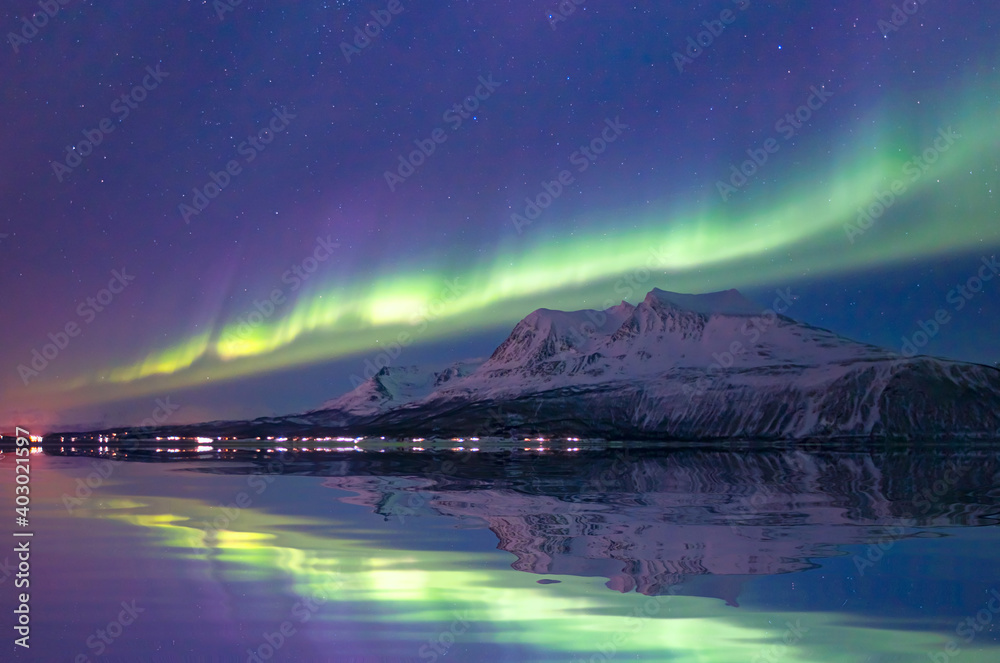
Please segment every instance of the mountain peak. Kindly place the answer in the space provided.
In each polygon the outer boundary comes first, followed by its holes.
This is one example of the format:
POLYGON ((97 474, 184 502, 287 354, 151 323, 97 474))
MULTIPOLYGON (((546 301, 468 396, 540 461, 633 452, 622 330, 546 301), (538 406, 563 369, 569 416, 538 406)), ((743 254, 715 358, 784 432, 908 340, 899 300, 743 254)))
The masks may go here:
POLYGON ((366 379, 358 384, 354 389, 322 405, 321 410, 333 410, 348 411, 353 413, 374 414, 393 406, 420 398, 449 382, 463 377, 474 371, 485 360, 481 359, 472 359, 453 363, 443 368, 424 366, 385 366, 372 373, 375 364, 370 364, 365 374, 366 379))
POLYGON ((323 426, 427 436, 442 434, 536 434, 669 440, 852 438, 872 437, 920 439, 954 435, 988 439, 1000 425, 1000 370, 930 358, 906 359, 783 316, 779 322, 763 315, 763 308, 734 290, 694 295, 652 289, 638 306, 624 303, 602 310, 573 311, 538 309, 524 318, 486 361, 434 371, 409 368, 365 369, 370 379, 313 416, 323 426))
POLYGON ((646 296, 644 303, 648 305, 663 304, 683 310, 704 314, 737 315, 755 315, 761 312, 764 308, 747 298, 736 289, 702 294, 688 294, 665 291, 654 287, 646 296))
POLYGON ((534 310, 522 320, 522 324, 528 325, 532 328, 561 335, 569 333, 581 333, 588 328, 595 328, 599 331, 610 331, 617 328, 636 308, 624 300, 619 304, 604 310, 587 309, 572 311, 565 311, 542 308, 534 310))

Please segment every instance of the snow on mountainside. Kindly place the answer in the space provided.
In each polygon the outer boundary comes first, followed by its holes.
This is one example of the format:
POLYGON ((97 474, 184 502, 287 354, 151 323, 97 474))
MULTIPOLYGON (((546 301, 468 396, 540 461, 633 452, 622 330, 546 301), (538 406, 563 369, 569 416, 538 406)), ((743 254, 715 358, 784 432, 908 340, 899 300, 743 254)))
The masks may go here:
POLYGON ((926 357, 907 358, 778 315, 793 306, 791 295, 779 291, 771 309, 753 303, 735 290, 690 296, 654 289, 636 307, 626 302, 606 310, 565 312, 539 309, 526 316, 486 362, 469 362, 439 373, 413 368, 389 368, 325 407, 346 417, 344 424, 370 428, 488 434, 515 431, 563 432, 602 437, 657 437, 690 439, 746 437, 776 438, 886 436, 989 435, 1000 429, 1000 371, 987 367, 926 357))
POLYGON ((511 368, 545 360, 557 353, 565 351, 586 352, 593 339, 614 331, 632 314, 635 308, 626 302, 605 311, 588 310, 573 312, 567 312, 538 309, 530 314, 518 324, 505 342, 499 346, 487 362, 492 368, 511 368))
MULTIPOLYGON (((521 322, 487 362, 465 380, 456 381, 438 392, 443 396, 465 392, 491 397, 521 393, 526 387, 539 388, 567 387, 658 376, 687 369, 707 374, 730 368, 750 368, 787 365, 814 366, 855 359, 889 358, 889 353, 777 315, 748 300, 734 290, 704 295, 685 295, 653 289, 637 307, 624 303, 605 312, 534 312, 521 322)), ((778 307, 785 311, 791 301, 778 307)))
POLYGON ((680 309, 700 313, 724 315, 756 315, 761 313, 762 307, 747 299, 737 289, 713 293, 698 295, 674 293, 654 288, 647 296, 645 301, 649 303, 657 302, 680 309))
POLYGON ((948 522, 965 526, 995 525, 996 494, 981 487, 1000 485, 1000 457, 994 452, 962 453, 961 470, 952 476, 957 460, 942 463, 936 453, 869 452, 828 454, 794 450, 739 454, 707 450, 690 450, 664 455, 631 454, 626 472, 607 472, 617 461, 611 452, 600 456, 534 455, 526 472, 527 460, 499 464, 475 459, 457 465, 446 481, 413 477, 415 470, 394 459, 364 463, 361 469, 326 478, 325 485, 355 493, 341 501, 366 507, 386 517, 410 514, 419 518, 441 517, 486 523, 499 540, 498 548, 516 556, 511 568, 526 572, 609 578, 608 587, 654 595, 666 593, 667 588, 705 586, 683 582, 695 576, 732 581, 709 584, 734 602, 746 575, 789 573, 814 567, 816 559, 839 555, 840 545, 864 544, 884 535, 884 522, 899 522, 913 505, 899 495, 929 495, 943 484, 950 486, 948 499, 928 501, 916 516, 920 527, 948 522), (602 499, 598 502, 570 498, 598 485, 602 499), (488 464, 491 481, 482 480, 483 467, 488 464))
POLYGON ((357 415, 372 415, 403 404, 417 400, 428 395, 451 380, 467 375, 482 362, 472 360, 463 362, 457 362, 443 369, 412 366, 398 367, 385 367, 379 370, 377 374, 346 394, 323 404, 320 410, 334 410, 357 415))

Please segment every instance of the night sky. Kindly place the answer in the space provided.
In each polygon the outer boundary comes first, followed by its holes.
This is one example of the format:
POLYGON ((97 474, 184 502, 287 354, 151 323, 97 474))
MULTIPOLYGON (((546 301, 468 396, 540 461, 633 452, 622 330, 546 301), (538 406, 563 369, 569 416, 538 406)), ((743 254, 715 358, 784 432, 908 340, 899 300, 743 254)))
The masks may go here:
POLYGON ((169 398, 172 423, 303 411, 342 393, 385 351, 396 366, 489 355, 520 318, 536 308, 605 308, 624 299, 636 304, 652 287, 688 293, 737 288, 766 308, 780 287, 796 297, 788 316, 897 351, 941 309, 948 317, 921 352, 991 365, 1000 360, 1000 281, 989 268, 1000 247, 1000 7, 993 0, 812 2, 725 0, 706 2, 359 0, 340 2, 66 2, 50 19, 35 1, 15 0, 0 12, 4 34, 0 176, 0 424, 52 428, 140 422, 169 398))

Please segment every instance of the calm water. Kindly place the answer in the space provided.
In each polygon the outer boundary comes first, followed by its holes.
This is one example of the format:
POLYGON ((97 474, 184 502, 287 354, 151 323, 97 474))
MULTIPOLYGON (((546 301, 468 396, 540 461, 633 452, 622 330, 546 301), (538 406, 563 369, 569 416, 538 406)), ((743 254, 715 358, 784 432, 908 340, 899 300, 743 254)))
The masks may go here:
MULTIPOLYGON (((672 661, 705 663, 803 661, 995 663, 1000 660, 1000 453, 995 447, 973 451, 757 452, 696 449, 558 452, 279 454, 166 462, 124 462, 39 454, 32 457, 31 654, 13 646, 14 576, 2 570, 4 660, 71 661, 672 661), (88 476, 95 489, 78 489, 88 476)), ((4 500, 13 503, 12 453, 0 461, 4 500)), ((0 561, 16 557, 5 544, 0 561)))

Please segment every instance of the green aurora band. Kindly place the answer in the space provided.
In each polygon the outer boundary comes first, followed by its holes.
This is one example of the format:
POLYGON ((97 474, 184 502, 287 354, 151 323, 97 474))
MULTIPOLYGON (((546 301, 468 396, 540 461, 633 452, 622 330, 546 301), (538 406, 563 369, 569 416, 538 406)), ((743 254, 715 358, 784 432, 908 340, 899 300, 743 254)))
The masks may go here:
MULTIPOLYGON (((996 220, 986 206, 982 179, 969 176, 975 169, 993 169, 1000 126, 996 112, 983 112, 981 108, 955 118, 953 125, 960 137, 939 153, 932 147, 949 122, 886 134, 874 133, 854 140, 854 149, 835 156, 824 142, 822 155, 810 161, 824 166, 809 173, 783 173, 781 190, 755 182, 726 204, 716 197, 711 204, 620 210, 567 236, 545 236, 545 216, 526 230, 525 244, 498 247, 491 264, 466 262, 445 273, 391 273, 365 283, 331 285, 305 290, 277 314, 248 330, 237 321, 216 322, 212 329, 125 365, 34 388, 81 403, 137 396, 324 361, 442 339, 460 334, 512 325, 540 304, 553 308, 604 308, 643 294, 653 287, 692 292, 786 284, 919 259, 981 251, 996 243, 996 220), (877 203, 876 195, 901 179, 908 188, 864 234, 848 233, 847 224, 856 224, 859 211, 877 203), (924 172, 911 161, 927 149, 938 157, 924 172)), ((894 125, 885 118, 873 126, 894 125)))
MULTIPOLYGON (((115 496, 76 510, 74 518, 86 521, 114 521, 144 534, 144 544, 202 570, 198 582, 218 584, 221 595, 239 597, 241 604, 265 606, 276 602, 273 594, 259 594, 259 587, 279 586, 301 598, 328 597, 315 628, 339 630, 349 623, 353 635, 384 639, 387 649, 421 643, 460 613, 470 624, 461 641, 528 646, 540 653, 539 661, 589 660, 598 651, 614 651, 621 659, 670 657, 679 663, 728 663, 732 661, 771 660, 835 663, 852 663, 865 656, 911 662, 925 660, 928 652, 941 652, 955 634, 935 630, 935 625, 882 616, 861 622, 851 613, 815 611, 782 613, 730 608, 717 599, 677 595, 650 596, 612 591, 602 586, 606 579, 563 576, 557 592, 531 582, 535 577, 510 568, 511 554, 494 549, 485 565, 481 554, 405 547, 398 538, 384 548, 372 549, 363 532, 339 531, 337 536, 324 536, 329 520, 270 512, 266 507, 241 510, 238 524, 215 529, 210 523, 221 521, 218 506, 195 499, 136 494, 115 496), (798 624, 805 634, 784 644, 787 624, 798 624)), ((998 647, 984 641, 960 652, 969 663, 996 662, 998 647)), ((262 617, 277 622, 287 617, 287 609, 262 617)), ((65 518, 60 510, 51 517, 65 518)))

